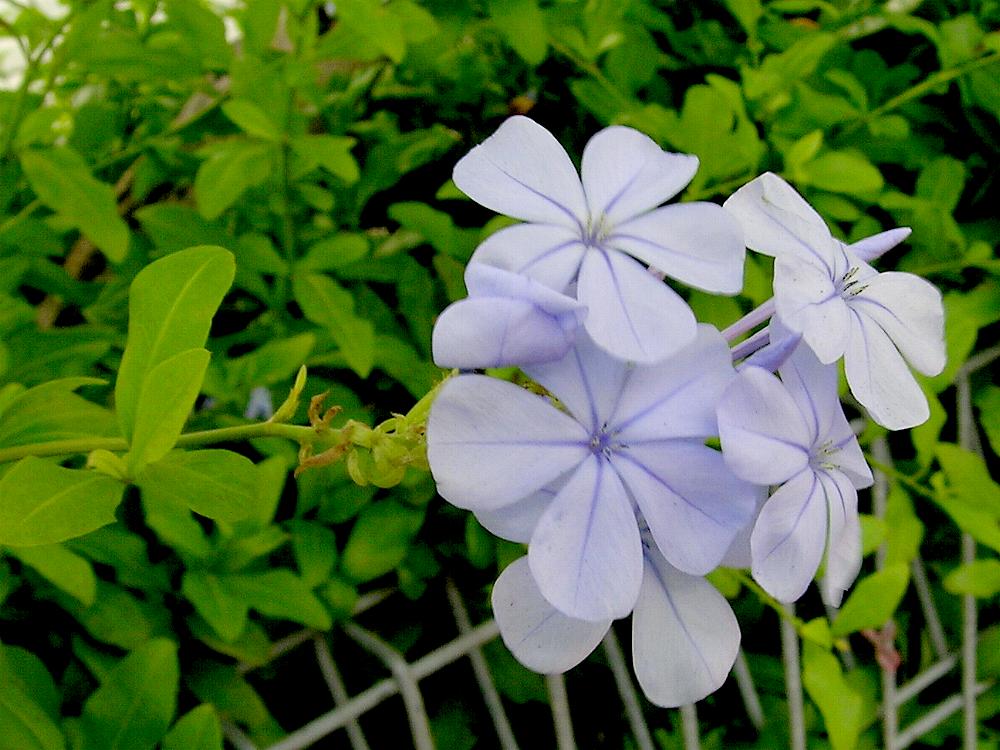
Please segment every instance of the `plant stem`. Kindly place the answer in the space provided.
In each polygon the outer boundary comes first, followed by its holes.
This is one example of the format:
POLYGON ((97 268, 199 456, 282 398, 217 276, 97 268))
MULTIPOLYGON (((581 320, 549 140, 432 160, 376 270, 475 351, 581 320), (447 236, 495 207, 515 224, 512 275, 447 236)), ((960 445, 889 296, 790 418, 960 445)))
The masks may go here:
MULTIPOLYGON (((226 442, 236 442, 268 437, 286 438, 301 443, 312 442, 317 434, 313 427, 263 422, 249 424, 188 433, 179 437, 175 447, 187 448, 226 442)), ((100 449, 116 452, 125 452, 130 448, 125 438, 101 437, 93 436, 36 443, 0 449, 0 463, 15 461, 28 456, 55 456, 83 454, 100 449)))

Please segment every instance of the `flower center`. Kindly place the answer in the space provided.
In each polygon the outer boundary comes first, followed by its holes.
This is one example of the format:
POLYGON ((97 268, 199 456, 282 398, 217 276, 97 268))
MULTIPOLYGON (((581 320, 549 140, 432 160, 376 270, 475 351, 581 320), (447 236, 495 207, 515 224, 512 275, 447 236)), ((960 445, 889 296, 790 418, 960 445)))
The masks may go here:
POLYGON ((863 291, 867 288, 867 284, 862 284, 860 279, 856 278, 860 268, 857 266, 852 266, 842 277, 836 285, 836 290, 841 297, 851 297, 855 296, 863 291))
POLYGON ((592 453, 596 455, 600 454, 609 459, 616 451, 628 447, 615 439, 615 433, 609 432, 605 423, 593 436, 590 441, 590 449, 592 453))
POLYGON ((601 248, 611 232, 612 227, 606 216, 602 214, 597 217, 591 217, 583 229, 583 243, 588 247, 601 248))
POLYGON ((810 463, 813 468, 827 471, 839 469, 839 464, 836 459, 837 454, 840 452, 841 448, 834 444, 833 440, 828 440, 814 449, 810 458, 810 463))

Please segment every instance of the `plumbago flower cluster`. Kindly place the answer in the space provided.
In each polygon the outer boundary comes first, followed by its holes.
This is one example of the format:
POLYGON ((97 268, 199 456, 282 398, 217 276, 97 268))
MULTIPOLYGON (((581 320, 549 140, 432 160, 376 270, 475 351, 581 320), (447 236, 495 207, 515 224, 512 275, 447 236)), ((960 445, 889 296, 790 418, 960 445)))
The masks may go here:
POLYGON ((665 152, 645 135, 626 127, 610 127, 593 136, 583 152, 581 175, 551 133, 528 118, 514 116, 455 166, 457 187, 484 206, 524 221, 491 235, 476 251, 465 273, 469 297, 445 309, 435 326, 433 347, 436 364, 463 371, 445 382, 433 404, 427 427, 428 460, 441 495, 503 538, 528 545, 527 555, 505 568, 494 586, 492 603, 503 640, 522 664, 542 673, 560 673, 579 663, 599 644, 614 620, 631 615, 635 675, 648 698, 659 706, 677 706, 703 698, 721 685, 736 659, 741 631, 729 604, 703 576, 718 566, 747 567, 765 590, 786 603, 800 597, 825 561, 820 593, 834 605, 859 572, 861 557, 856 491, 871 484, 872 476, 839 402, 836 363, 843 356, 851 391, 876 421, 893 430, 926 420, 928 406, 906 363, 928 375, 945 364, 941 297, 933 285, 906 273, 878 273, 867 262, 904 239, 909 230, 894 230, 846 247, 794 190, 774 174, 764 174, 739 190, 723 205, 692 203, 659 206, 685 188, 697 169, 696 157, 665 152), (698 323, 684 299, 662 281, 665 276, 709 292, 735 295, 741 288, 746 247, 775 256, 775 298, 724 332, 698 323), (539 387, 530 389, 472 371, 517 365, 539 387), (766 322, 768 326, 731 350, 727 342, 766 322))

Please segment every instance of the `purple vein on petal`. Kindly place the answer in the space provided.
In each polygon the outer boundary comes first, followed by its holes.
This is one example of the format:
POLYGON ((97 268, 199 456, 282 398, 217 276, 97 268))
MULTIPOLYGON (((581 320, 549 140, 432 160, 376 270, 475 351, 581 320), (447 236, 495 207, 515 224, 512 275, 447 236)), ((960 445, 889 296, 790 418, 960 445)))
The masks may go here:
POLYGON ((580 220, 569 208, 553 198, 543 193, 514 176, 483 153, 483 157, 500 172, 525 189, 546 201, 557 208, 570 217, 582 234, 584 228, 580 220))
POLYGON ((818 480, 815 472, 811 472, 812 480, 812 484, 806 496, 807 500, 802 505, 792 527, 785 536, 775 543, 769 552, 762 559, 766 560, 781 546, 790 538, 797 528, 806 509, 814 500, 813 493, 818 480))
MULTIPOLYGON (((680 499, 688 506, 693 509, 712 522, 720 526, 726 526, 726 524, 716 518, 697 505, 693 503, 681 493, 675 490, 670 484, 657 474, 649 469, 646 465, 631 455, 626 451, 618 451, 615 456, 632 464, 653 479, 654 482, 662 486, 672 494, 680 499)), ((623 484, 627 484, 622 480, 623 484)))
POLYGON ((659 569, 647 556, 646 559, 654 576, 655 576, 663 591, 666 599, 688 641, 693 645, 695 651, 710 677, 713 673, 696 641, 691 634, 684 619, 673 600, 669 589, 661 575, 659 569))

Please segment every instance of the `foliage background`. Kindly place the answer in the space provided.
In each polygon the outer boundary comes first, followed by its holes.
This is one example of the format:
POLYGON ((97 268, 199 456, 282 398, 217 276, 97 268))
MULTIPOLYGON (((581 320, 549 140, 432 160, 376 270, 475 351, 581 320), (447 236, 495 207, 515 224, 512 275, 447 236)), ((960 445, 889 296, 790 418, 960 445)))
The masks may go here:
MULTIPOLYGON (((235 280, 213 321, 206 345, 212 354, 186 432, 244 426, 252 391, 263 386, 280 405, 302 362, 310 370, 303 401, 324 390, 343 410, 331 424, 376 424, 408 410, 443 376, 428 359, 435 314, 463 294, 463 266, 480 240, 505 222, 466 200, 448 180, 453 162, 512 113, 527 113, 551 129, 575 156, 595 129, 614 122, 642 129, 667 148, 699 155, 702 168, 681 199, 721 199, 764 170, 776 171, 797 186, 846 240, 911 225, 912 240, 879 263, 925 275, 945 291, 949 364, 943 375, 923 381, 933 410, 926 426, 888 438, 895 467, 886 519, 864 516, 865 550, 882 549, 887 567, 874 574, 873 557, 833 626, 813 593, 800 604, 810 747, 877 747, 878 667, 872 645, 858 632, 895 620, 901 680, 931 662, 927 628, 909 581, 912 560, 921 553, 953 644, 958 638, 960 593, 980 598, 979 677, 991 685, 1000 674, 1000 490, 990 477, 1000 450, 1000 394, 987 364, 971 380, 977 430, 963 438, 957 433, 955 379, 970 358, 989 363, 997 356, 1000 172, 1000 4, 994 0, 732 0, 704 3, 633 0, 427 0, 253 0, 223 9, 194 0, 72 0, 48 16, 22 0, 5 0, 0 30, 26 58, 23 81, 0 93, 0 457, 0 507, 41 477, 82 477, 85 455, 124 430, 111 393, 127 342, 129 284, 151 262, 195 245, 221 246, 236 255, 235 280), (52 439, 75 441, 74 456, 13 461, 52 439), (976 537, 980 560, 959 565, 960 528, 976 537)), ((521 554, 436 498, 413 441, 376 438, 350 444, 351 459, 291 476, 298 460, 295 442, 251 429, 219 444, 226 454, 174 453, 142 464, 133 443, 90 459, 102 481, 115 478, 114 522, 91 531, 97 496, 79 495, 80 527, 40 546, 0 536, 0 748, 218 748, 220 717, 265 747, 322 710, 321 685, 305 686, 293 661, 270 666, 273 642, 304 627, 324 631, 351 618, 360 598, 393 591, 380 615, 359 618, 408 655, 426 652, 450 624, 440 601, 446 576, 477 595, 475 620, 489 617, 487 588, 501 566, 521 554), (178 478, 184 460, 204 460, 206 468, 178 478)), ((734 602, 769 720, 760 736, 746 723, 732 684, 707 700, 701 713, 705 747, 777 747, 788 742, 775 613, 744 578, 721 572, 714 580, 734 602)), ((584 746, 628 747, 627 731, 607 695, 572 686, 605 667, 595 657, 569 677, 584 746)), ((438 682, 429 705, 440 747, 465 748, 492 742, 480 707, 438 682)), ((770 268, 760 256, 749 258, 744 294, 730 300, 686 291, 699 319, 725 326, 770 296, 770 268)), ((494 644, 489 661, 514 716, 532 722, 544 708, 545 687, 494 644)), ((1000 747, 1000 691, 991 686, 980 698, 980 748, 1000 747)), ((339 657, 352 689, 361 690, 381 673, 370 659, 346 649, 339 657)), ((674 716, 646 706, 663 748, 680 746, 674 716)), ((955 747, 960 727, 954 718, 921 740, 929 747, 955 747)), ((372 730, 388 747, 407 743, 405 729, 374 721, 372 730)), ((169 302, 170 278, 158 277, 146 297, 152 307, 169 302)), ((869 424, 866 446, 881 435, 869 424)))

